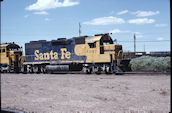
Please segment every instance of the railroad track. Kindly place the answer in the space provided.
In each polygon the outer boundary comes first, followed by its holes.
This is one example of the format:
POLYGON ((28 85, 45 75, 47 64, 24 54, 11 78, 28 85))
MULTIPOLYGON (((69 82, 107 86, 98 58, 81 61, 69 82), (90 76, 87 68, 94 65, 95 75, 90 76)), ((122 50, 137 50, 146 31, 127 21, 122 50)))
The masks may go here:
MULTIPOLYGON (((166 75, 170 75, 172 73, 170 72, 117 72, 119 73, 106 74, 108 75, 125 75, 125 74, 129 75, 133 75, 137 74, 142 75, 162 75, 162 74, 166 75)), ((87 73, 85 73, 82 71, 73 71, 69 72, 61 71, 62 72, 50 73, 47 74, 85 74, 87 73)), ((104 74, 106 73, 100 73, 100 74, 96 74, 98 75, 104 74)), ((88 74, 89 75, 95 74, 97 73, 91 73, 93 74, 88 74)), ((34 73, 27 73, 30 74, 36 74, 34 73)), ((39 74, 44 74, 42 73, 36 73, 39 74)), ((12 72, 11 74, 13 74, 12 72)), ((18 74, 20 74, 19 72, 18 74)))

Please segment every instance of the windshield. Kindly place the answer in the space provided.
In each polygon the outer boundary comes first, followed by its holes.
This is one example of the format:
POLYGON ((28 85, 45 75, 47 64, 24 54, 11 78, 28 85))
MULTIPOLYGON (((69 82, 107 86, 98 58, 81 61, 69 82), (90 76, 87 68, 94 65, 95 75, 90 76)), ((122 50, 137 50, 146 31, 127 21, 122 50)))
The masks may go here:
POLYGON ((103 42, 103 45, 108 45, 112 43, 109 42, 103 42))
POLYGON ((12 49, 12 51, 23 50, 20 48, 8 48, 6 49, 11 51, 12 49))

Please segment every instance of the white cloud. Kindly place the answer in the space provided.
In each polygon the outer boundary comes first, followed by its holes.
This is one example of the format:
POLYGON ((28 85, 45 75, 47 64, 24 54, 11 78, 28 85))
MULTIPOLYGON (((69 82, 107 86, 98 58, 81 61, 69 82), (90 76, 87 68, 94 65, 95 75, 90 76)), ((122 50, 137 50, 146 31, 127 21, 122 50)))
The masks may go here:
POLYGON ((137 18, 139 19, 134 19, 128 20, 128 23, 133 24, 147 24, 154 23, 156 21, 154 19, 142 18, 137 18))
POLYGON ((155 24, 156 27, 166 27, 168 25, 166 24, 155 24))
POLYGON ((32 14, 41 15, 47 15, 49 14, 45 11, 41 11, 39 12, 35 12, 32 14))
POLYGON ((122 31, 118 29, 114 29, 109 32, 110 33, 129 33, 131 31, 122 31))
POLYGON ((124 10, 122 11, 117 13, 117 15, 121 15, 129 12, 127 11, 129 10, 124 10))
POLYGON ((161 13, 158 11, 155 12, 151 11, 139 11, 141 10, 134 12, 130 13, 133 14, 137 16, 138 17, 143 17, 156 15, 161 13))
POLYGON ((24 15, 24 18, 28 18, 30 16, 28 15, 24 15))
POLYGON ((159 37, 159 38, 156 39, 160 41, 163 40, 165 39, 163 37, 159 37))
POLYGON ((121 24, 125 23, 125 20, 124 19, 111 16, 107 17, 104 17, 96 18, 90 21, 84 22, 83 23, 83 24, 92 25, 103 25, 116 24, 121 24))
POLYGON ((134 32, 132 33, 136 35, 136 38, 140 38, 143 37, 143 34, 139 32, 134 32))
POLYGON ((65 7, 77 5, 80 3, 78 2, 73 2, 70 0, 64 0, 63 2, 59 2, 59 0, 37 0, 37 2, 27 7, 26 6, 26 10, 44 10, 60 7, 65 7))

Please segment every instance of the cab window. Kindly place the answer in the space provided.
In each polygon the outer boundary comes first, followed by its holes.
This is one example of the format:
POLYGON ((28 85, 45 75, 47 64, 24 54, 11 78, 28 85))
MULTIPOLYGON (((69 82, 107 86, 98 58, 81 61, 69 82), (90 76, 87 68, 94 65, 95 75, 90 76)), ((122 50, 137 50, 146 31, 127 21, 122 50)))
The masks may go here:
POLYGON ((5 52, 5 49, 1 49, 0 53, 1 51, 1 53, 5 52))
POLYGON ((109 45, 111 43, 109 42, 103 42, 103 45, 109 45))
POLYGON ((9 48, 9 50, 13 50, 14 51, 19 49, 17 48, 9 48))
POLYGON ((96 48, 96 42, 92 43, 88 43, 89 47, 92 48, 96 48))

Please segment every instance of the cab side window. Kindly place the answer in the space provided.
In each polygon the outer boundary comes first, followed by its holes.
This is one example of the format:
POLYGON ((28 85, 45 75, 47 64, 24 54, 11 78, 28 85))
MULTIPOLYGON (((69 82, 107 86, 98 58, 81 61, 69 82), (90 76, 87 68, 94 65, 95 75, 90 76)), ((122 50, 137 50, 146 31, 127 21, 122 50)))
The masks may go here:
POLYGON ((5 52, 5 49, 2 49, 2 52, 5 52))
POLYGON ((96 48, 96 42, 92 43, 88 43, 89 47, 92 48, 96 48))
POLYGON ((0 53, 1 51, 1 53, 5 52, 5 49, 1 49, 0 53))

